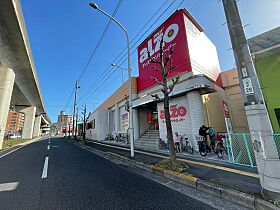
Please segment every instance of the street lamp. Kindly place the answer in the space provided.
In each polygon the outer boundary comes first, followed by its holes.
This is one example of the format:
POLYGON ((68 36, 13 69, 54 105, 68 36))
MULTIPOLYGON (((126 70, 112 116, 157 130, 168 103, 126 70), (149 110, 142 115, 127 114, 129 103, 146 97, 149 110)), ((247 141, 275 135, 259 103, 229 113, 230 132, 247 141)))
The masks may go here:
POLYGON ((114 67, 116 67, 122 70, 122 82, 124 85, 124 70, 127 70, 123 68, 122 67, 117 65, 113 63, 111 65, 114 67))
POLYGON ((130 50, 129 37, 127 32, 125 28, 113 17, 108 14, 102 10, 98 8, 98 7, 95 3, 91 2, 90 1, 89 6, 97 10, 105 15, 115 22, 124 32, 126 37, 127 43, 127 53, 128 69, 127 67, 128 72, 129 88, 128 86, 129 98, 129 128, 128 130, 130 138, 131 154, 132 159, 134 156, 134 135, 133 122, 132 103, 132 84, 131 75, 130 56, 130 50))

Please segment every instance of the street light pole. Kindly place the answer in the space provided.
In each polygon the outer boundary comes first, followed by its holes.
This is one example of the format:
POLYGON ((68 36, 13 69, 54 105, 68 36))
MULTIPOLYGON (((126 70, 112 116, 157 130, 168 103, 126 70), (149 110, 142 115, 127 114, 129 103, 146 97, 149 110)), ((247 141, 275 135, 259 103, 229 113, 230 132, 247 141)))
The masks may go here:
POLYGON ((129 37, 127 32, 125 28, 113 17, 102 10, 98 8, 98 7, 95 3, 91 2, 88 4, 94 9, 98 10, 99 11, 108 17, 116 23, 124 32, 126 36, 127 46, 127 52, 128 68, 128 72, 129 86, 128 90, 129 94, 129 128, 128 130, 130 138, 131 154, 132 159, 134 156, 134 136, 133 121, 132 102, 132 84, 131 75, 130 56, 130 50, 129 37))

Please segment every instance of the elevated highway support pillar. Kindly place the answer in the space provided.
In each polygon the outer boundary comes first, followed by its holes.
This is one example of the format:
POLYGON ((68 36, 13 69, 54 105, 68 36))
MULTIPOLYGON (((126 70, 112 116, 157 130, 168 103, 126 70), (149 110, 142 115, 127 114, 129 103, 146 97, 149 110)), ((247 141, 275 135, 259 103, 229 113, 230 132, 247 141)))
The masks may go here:
POLYGON ((33 138, 39 137, 41 134, 41 123, 42 117, 43 116, 39 115, 35 117, 35 121, 33 131, 33 138))
POLYGON ((22 139, 31 139, 33 136, 33 132, 35 119, 36 107, 32 106, 28 107, 21 109, 19 111, 24 113, 25 114, 24 127, 23 125, 22 135, 22 139))
POLYGON ((11 100, 14 83, 15 78, 15 74, 13 70, 5 67, 0 64, 0 149, 2 149, 2 147, 5 131, 8 114, 9 109, 11 100))

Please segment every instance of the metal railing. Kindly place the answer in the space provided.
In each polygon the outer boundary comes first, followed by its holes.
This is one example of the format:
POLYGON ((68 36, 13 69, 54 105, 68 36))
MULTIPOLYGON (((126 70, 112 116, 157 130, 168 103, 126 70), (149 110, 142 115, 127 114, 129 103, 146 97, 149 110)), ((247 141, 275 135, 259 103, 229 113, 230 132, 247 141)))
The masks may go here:
MULTIPOLYGON (((228 151, 229 162, 231 163, 248 166, 252 167, 256 167, 256 162, 254 154, 254 147, 252 139, 252 135, 249 133, 235 133, 231 134, 227 134, 226 137, 226 143, 228 151)), ((277 150, 279 158, 280 158, 280 133, 276 133, 272 134, 277 150)), ((259 134, 260 135, 264 138, 268 140, 268 139, 272 139, 270 133, 269 135, 259 134), (265 137, 270 137, 268 138, 265 137)))
POLYGON ((279 159, 280 157, 280 133, 275 133, 273 134, 273 138, 275 142, 275 143, 278 153, 279 159))
POLYGON ((228 153, 229 162, 232 163, 245 166, 256 167, 256 162, 253 149, 253 144, 251 139, 251 135, 248 133, 234 133, 232 134, 227 134, 226 137, 226 142, 228 153))

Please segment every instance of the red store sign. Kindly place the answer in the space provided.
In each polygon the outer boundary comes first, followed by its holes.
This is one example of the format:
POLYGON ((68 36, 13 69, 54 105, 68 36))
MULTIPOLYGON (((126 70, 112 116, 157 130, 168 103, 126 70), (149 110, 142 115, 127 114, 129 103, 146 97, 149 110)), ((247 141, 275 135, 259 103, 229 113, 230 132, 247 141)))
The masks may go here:
POLYGON ((150 63, 148 56, 148 52, 150 52, 151 56, 157 60, 159 59, 159 54, 160 42, 163 37, 164 43, 164 50, 168 50, 172 45, 174 48, 174 52, 172 56, 172 65, 177 67, 168 75, 168 78, 171 78, 183 72, 191 71, 191 66, 189 53, 188 49, 187 36, 185 24, 185 18, 187 18, 184 10, 180 10, 176 12, 168 19, 147 38, 138 48, 138 64, 139 68, 138 87, 138 91, 140 92, 149 88, 150 87, 155 86, 156 82, 150 78, 155 76, 161 82, 161 73, 151 67, 158 64, 150 63))
MULTIPOLYGON (((170 109, 170 117, 171 119, 176 118, 178 118, 186 116, 187 112, 187 109, 183 106, 179 106, 178 108, 176 104, 175 106, 171 106, 170 109)), ((165 118, 165 110, 160 110, 160 119, 164 120, 165 118)))

